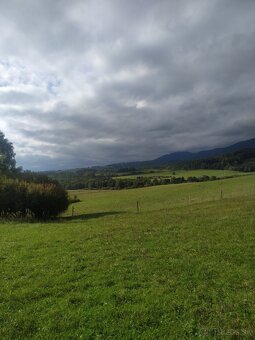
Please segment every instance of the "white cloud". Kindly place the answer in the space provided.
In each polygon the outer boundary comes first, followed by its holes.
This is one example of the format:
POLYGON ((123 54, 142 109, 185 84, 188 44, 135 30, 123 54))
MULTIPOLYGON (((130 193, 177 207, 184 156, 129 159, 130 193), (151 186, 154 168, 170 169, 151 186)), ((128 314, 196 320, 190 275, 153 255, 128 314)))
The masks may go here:
POLYGON ((139 100, 136 104, 136 108, 139 109, 145 108, 147 105, 147 104, 146 100, 139 100))

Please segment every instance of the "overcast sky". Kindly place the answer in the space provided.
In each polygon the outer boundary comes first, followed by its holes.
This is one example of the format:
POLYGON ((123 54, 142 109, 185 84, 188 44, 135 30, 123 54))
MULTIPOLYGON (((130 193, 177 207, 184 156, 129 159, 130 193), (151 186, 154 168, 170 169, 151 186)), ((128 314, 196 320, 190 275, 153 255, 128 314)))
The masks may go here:
POLYGON ((196 150, 226 145, 255 136, 255 0, 249 0, 90 0, 0 0, 0 128, 14 145, 19 165, 35 170, 72 168, 106 164, 115 162, 151 159, 173 151, 186 150, 196 150))

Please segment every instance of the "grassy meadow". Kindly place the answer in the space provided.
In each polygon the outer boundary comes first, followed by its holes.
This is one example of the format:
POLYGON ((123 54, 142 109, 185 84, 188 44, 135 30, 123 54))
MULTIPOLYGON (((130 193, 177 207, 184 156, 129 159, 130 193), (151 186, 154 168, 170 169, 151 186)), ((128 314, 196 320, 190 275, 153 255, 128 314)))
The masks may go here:
POLYGON ((82 201, 73 205, 74 209, 72 217, 72 206, 59 220, 41 223, 0 222, 0 339, 7 339, 152 339, 190 339, 199 337, 203 339, 232 339, 255 338, 255 174, 233 178, 209 182, 158 186, 118 191, 71 191, 70 196, 77 195, 82 201), (137 200, 141 209, 137 213, 137 200))

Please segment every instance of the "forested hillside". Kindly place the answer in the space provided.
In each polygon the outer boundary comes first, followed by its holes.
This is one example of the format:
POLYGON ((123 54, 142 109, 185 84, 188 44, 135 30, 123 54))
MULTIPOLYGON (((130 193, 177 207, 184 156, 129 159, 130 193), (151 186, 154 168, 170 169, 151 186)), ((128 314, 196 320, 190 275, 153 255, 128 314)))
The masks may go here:
POLYGON ((217 169, 234 170, 248 172, 255 172, 255 148, 250 148, 241 150, 231 153, 211 158, 200 159, 181 162, 175 163, 174 168, 192 169, 217 169))

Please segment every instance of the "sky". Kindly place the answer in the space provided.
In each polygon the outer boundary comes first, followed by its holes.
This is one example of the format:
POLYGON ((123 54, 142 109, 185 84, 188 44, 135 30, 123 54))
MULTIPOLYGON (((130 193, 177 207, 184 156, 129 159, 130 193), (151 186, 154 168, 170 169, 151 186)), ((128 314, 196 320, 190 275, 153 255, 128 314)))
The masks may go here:
POLYGON ((167 153, 185 150, 192 151, 228 145, 243 140, 255 137, 255 0, 249 0, 84 0, 0 0, 0 129, 14 145, 18 164, 25 169, 38 170, 53 170, 109 164, 119 162, 153 159, 167 153))

